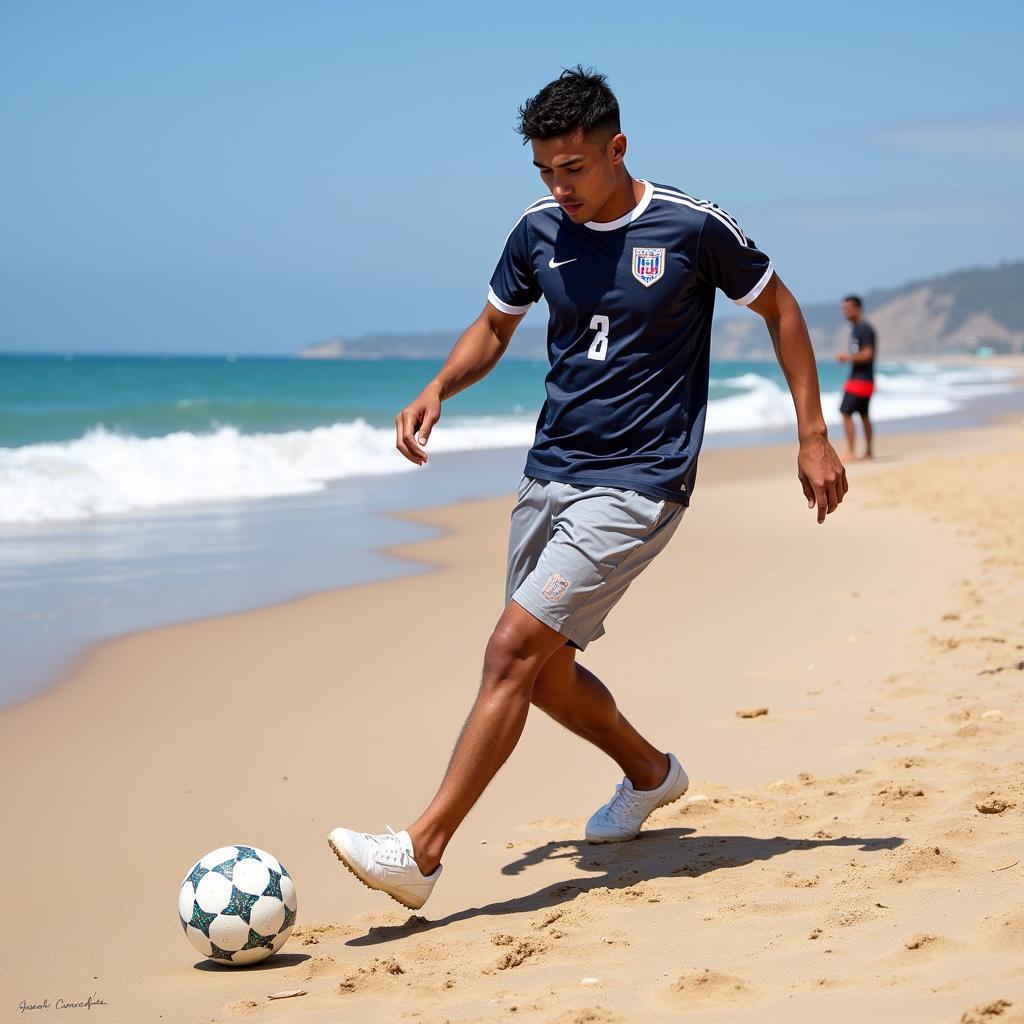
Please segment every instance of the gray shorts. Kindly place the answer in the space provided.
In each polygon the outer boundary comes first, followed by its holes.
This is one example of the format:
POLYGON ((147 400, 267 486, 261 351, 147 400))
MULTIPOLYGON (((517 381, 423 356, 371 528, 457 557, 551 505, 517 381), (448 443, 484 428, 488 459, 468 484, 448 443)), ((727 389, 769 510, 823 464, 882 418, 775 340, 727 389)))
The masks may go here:
POLYGON ((580 650, 605 633, 604 619, 639 574, 665 546, 680 523, 686 507, 681 503, 652 499, 629 489, 601 486, 579 486, 523 476, 511 518, 505 604, 511 600, 566 637, 569 644, 580 650))

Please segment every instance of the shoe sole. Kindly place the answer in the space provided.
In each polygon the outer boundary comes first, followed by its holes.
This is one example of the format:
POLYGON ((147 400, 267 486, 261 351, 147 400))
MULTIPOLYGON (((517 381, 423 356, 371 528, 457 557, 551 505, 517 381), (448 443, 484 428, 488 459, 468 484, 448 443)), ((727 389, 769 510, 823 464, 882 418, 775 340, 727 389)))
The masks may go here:
POLYGON ((332 839, 328 835, 327 843, 337 858, 362 885, 371 891, 382 892, 409 910, 419 910, 425 902, 415 904, 387 889, 369 884, 366 880, 353 866, 332 839))
POLYGON ((686 787, 676 796, 655 807, 644 820, 634 835, 620 838, 590 838, 590 836, 585 836, 587 842, 594 844, 619 843, 632 841, 639 837, 644 825, 650 816, 656 811, 664 807, 670 806, 676 803, 684 797, 688 791, 689 787, 689 778, 686 787))

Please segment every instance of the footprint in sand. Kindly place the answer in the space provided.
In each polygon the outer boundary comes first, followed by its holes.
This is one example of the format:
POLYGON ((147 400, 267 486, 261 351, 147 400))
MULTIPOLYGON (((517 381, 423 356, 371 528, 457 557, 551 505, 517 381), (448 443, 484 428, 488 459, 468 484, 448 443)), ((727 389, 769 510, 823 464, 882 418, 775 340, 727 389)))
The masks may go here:
POLYGON ((516 942, 503 955, 499 957, 495 965, 498 970, 506 970, 518 967, 530 959, 541 957, 547 950, 547 944, 537 938, 525 938, 516 942))
POLYGON ((310 925, 294 928, 292 932, 292 939, 301 939, 303 945, 318 944, 323 938, 340 937, 347 937, 355 933, 356 929, 353 925, 328 923, 319 925, 310 925))
POLYGON ((333 957, 329 955, 313 957, 304 964, 304 969, 302 975, 302 980, 308 982, 325 974, 331 973, 335 967, 335 961, 333 957))
POLYGON ((891 867, 890 876, 891 880, 898 884, 913 883, 920 880, 963 874, 964 870, 954 856, 946 850, 937 846, 921 846, 910 844, 904 844, 889 855, 887 859, 891 867))
POLYGON ((991 794, 976 804, 977 811, 983 814, 990 815, 999 815, 1016 806, 1014 802, 1006 800, 991 794))
POLYGON ((405 970, 399 962, 392 956, 382 958, 375 958, 372 964, 362 967, 339 983, 338 990, 339 994, 348 994, 356 992, 381 991, 387 990, 392 987, 387 983, 400 976, 405 974, 405 970))
POLYGON ((230 1004, 225 1008, 227 1012, 237 1015, 251 1015, 258 1011, 262 1004, 255 1000, 243 1000, 235 1003, 230 1004))
POLYGON ((682 973, 670 987, 666 995, 669 1001, 680 1007, 690 1007, 695 1003, 705 1005, 748 998, 753 994, 744 979, 730 974, 709 969, 687 971, 682 973))
POLYGON ((1024 1010, 1005 999, 998 999, 988 1003, 981 1004, 965 1011, 960 1018, 961 1024, 1024 1024, 1024 1010))
POLYGON ((576 1010, 570 1010, 551 1020, 548 1024, 626 1024, 625 1019, 609 1011, 599 1007, 576 1010))

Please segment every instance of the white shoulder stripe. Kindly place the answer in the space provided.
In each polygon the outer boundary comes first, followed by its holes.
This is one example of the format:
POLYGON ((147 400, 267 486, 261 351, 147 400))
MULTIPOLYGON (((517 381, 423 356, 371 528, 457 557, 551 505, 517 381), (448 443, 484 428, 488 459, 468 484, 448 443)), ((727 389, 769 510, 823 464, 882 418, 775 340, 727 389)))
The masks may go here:
POLYGON ((742 233, 742 229, 737 219, 712 201, 691 196, 677 189, 671 189, 659 186, 658 190, 665 196, 673 196, 678 198, 685 199, 700 206, 712 209, 729 220, 742 233))
POLYGON ((730 221, 735 228, 746 237, 736 218, 710 200, 699 199, 675 189, 658 186, 655 191, 665 197, 674 197, 683 199, 714 212, 730 221))
POLYGON ((736 238, 741 245, 748 245, 747 239, 740 229, 727 217, 722 215, 720 211, 709 204, 699 203, 667 195, 660 195, 656 192, 652 198, 684 206, 716 217, 736 238))
POLYGON ((526 208, 526 212, 530 212, 536 207, 543 203, 551 203, 555 202, 551 194, 548 194, 536 200, 526 208))
POLYGON ((681 198, 688 199, 699 204, 713 206, 736 223, 739 226, 734 217, 711 200, 698 198, 686 193, 677 188, 666 186, 656 186, 656 189, 664 194, 677 196, 681 198))

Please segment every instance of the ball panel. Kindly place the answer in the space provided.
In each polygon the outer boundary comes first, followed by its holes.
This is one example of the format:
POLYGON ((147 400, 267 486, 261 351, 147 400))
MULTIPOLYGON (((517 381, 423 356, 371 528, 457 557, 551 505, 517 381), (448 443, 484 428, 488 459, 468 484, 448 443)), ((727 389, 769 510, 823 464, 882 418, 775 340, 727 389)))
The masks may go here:
POLYGON ((242 966, 258 962, 271 955, 272 951, 271 949, 257 947, 252 949, 245 950, 235 953, 232 959, 233 966, 242 966))
POLYGON ((209 870, 226 861, 237 859, 237 848, 234 846, 225 846, 214 850, 202 857, 198 863, 201 866, 209 870))
POLYGON ((280 950, 287 941, 292 932, 292 928, 290 927, 284 929, 276 935, 273 944, 273 952, 280 950))
POLYGON ((219 915, 210 925, 210 940, 219 947, 224 950, 234 951, 239 950, 246 944, 249 938, 250 926, 238 916, 219 915))
POLYGON ((234 869, 232 879, 237 888, 252 895, 261 895, 267 887, 271 877, 268 867, 257 859, 247 859, 236 862, 234 869))
POLYGON ((281 868, 280 862, 272 855, 258 848, 254 848, 260 860, 270 869, 280 872, 281 868))
POLYGON ((211 872, 203 876, 196 890, 195 899, 203 910, 209 913, 220 913, 230 902, 233 887, 231 882, 221 874, 215 872, 211 872))
POLYGON ((250 926, 257 932, 263 935, 276 935, 284 925, 285 915, 285 905, 275 897, 261 895, 250 911, 250 926))
POLYGON ((178 909, 180 918, 187 923, 191 919, 194 899, 194 888, 190 882, 186 882, 181 887, 179 894, 178 909))
POLYGON ((209 957, 212 952, 212 945, 209 939, 200 931, 188 925, 185 930, 191 944, 204 956, 209 957))
POLYGON ((281 896, 284 903, 293 911, 297 909, 297 898, 294 884, 290 876, 282 876, 280 883, 281 896))

